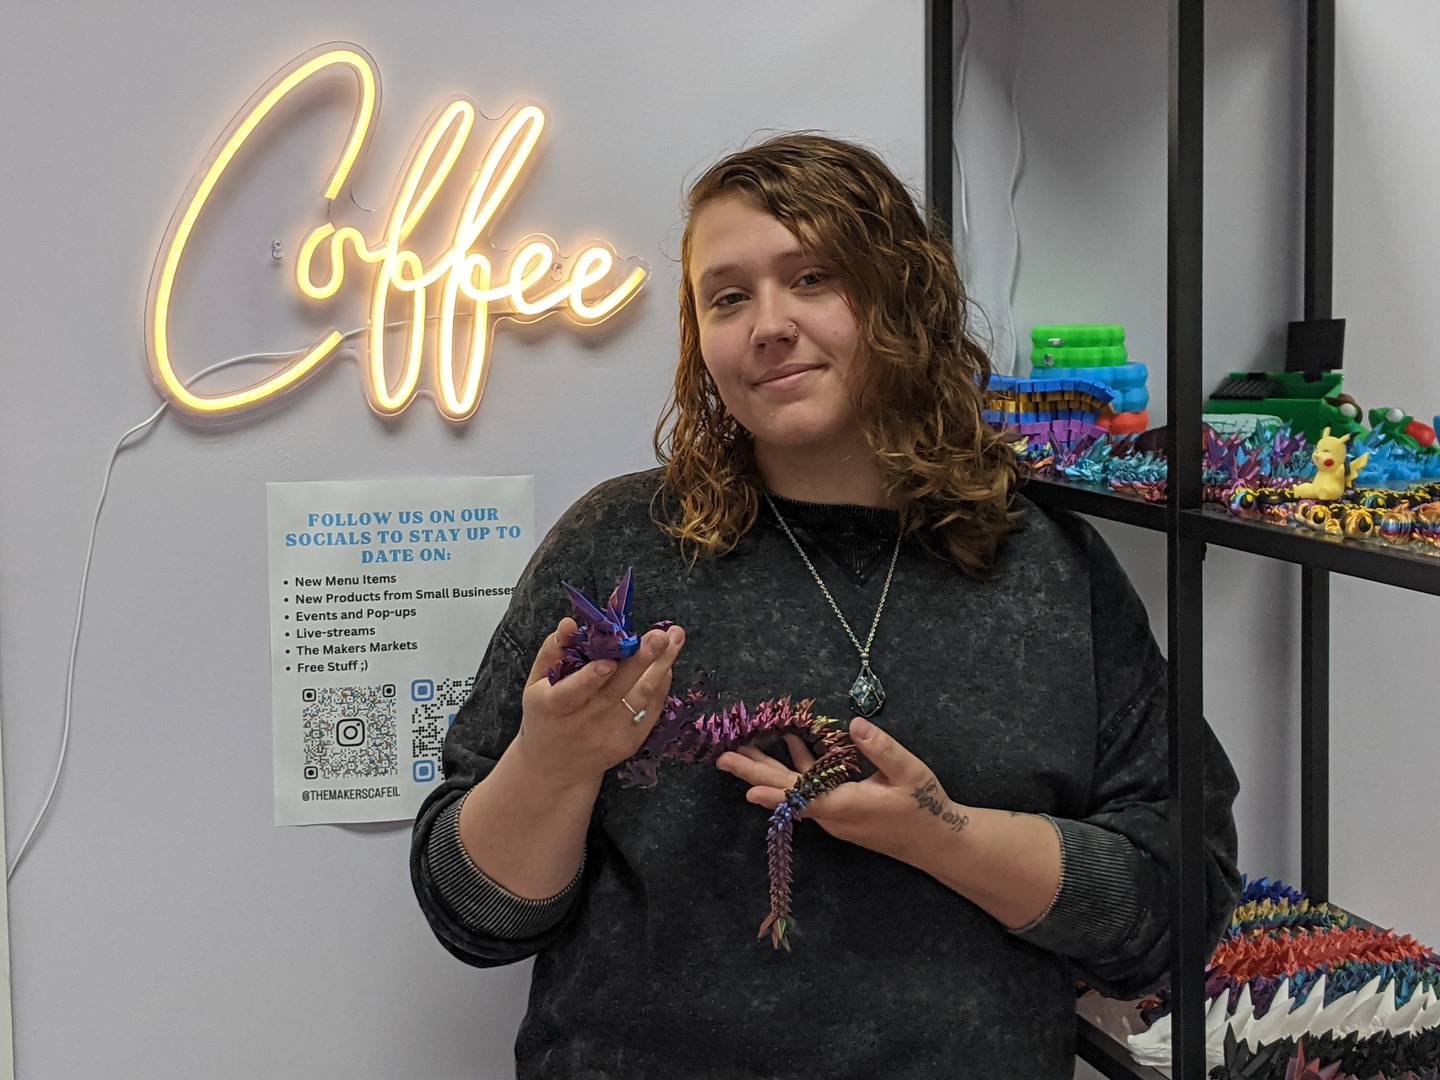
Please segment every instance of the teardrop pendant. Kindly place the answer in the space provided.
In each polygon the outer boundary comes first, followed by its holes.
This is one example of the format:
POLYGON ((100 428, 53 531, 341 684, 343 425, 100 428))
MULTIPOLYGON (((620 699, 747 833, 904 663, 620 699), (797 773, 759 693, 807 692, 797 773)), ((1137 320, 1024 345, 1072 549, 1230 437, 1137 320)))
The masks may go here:
POLYGON ((868 660, 864 660, 860 671, 849 692, 850 701, 860 715, 867 718, 877 713, 883 707, 885 696, 883 685, 870 666, 868 660))

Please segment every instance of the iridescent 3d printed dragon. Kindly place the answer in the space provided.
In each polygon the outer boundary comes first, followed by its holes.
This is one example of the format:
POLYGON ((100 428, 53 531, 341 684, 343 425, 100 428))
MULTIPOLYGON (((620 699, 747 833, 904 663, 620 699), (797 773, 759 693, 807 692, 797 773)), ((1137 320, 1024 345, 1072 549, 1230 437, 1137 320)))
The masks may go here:
MULTIPOLYGON (((750 708, 740 701, 720 709, 711 677, 703 676, 682 696, 669 696, 660 716, 641 748, 618 768, 622 786, 650 788, 658 782, 658 765, 667 762, 713 764, 722 753, 739 748, 761 736, 791 733, 814 740, 816 758, 770 816, 767 834, 770 907, 756 938, 769 934, 773 947, 790 949, 790 934, 796 930, 791 901, 793 873, 793 827, 797 816, 810 801, 846 782, 860 778, 860 752, 838 719, 812 713, 813 698, 792 703, 790 696, 765 700, 750 708)), ((547 672, 552 685, 600 658, 616 660, 636 655, 640 638, 632 626, 633 567, 628 569, 602 609, 569 583, 564 583, 578 628, 563 648, 562 659, 547 672)), ((664 629, 675 624, 663 620, 651 627, 664 629)))

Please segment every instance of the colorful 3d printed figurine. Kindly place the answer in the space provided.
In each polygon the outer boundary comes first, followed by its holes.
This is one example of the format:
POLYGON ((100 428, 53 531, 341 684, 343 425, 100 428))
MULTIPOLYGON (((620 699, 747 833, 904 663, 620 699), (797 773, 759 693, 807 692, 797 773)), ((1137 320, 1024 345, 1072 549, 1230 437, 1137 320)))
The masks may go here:
MULTIPOLYGON (((790 935, 796 928, 791 909, 794 822, 809 802, 843 783, 860 778, 860 753, 839 720, 811 713, 813 698, 793 704, 789 696, 762 701, 751 710, 742 702, 710 712, 719 700, 708 676, 704 676, 682 696, 670 696, 643 746, 618 769, 622 787, 652 787, 658 782, 657 769, 662 762, 713 763, 725 751, 736 750, 760 737, 792 733, 815 743, 816 758, 770 816, 767 834, 770 905, 756 938, 769 934, 773 947, 790 949, 790 935)), ((619 659, 635 655, 640 640, 632 625, 633 567, 628 569, 602 609, 569 584, 564 584, 578 628, 563 648, 562 658, 547 674, 552 685, 598 659, 619 659)), ((651 628, 668 628, 674 622, 662 620, 651 628)))
POLYGON ((1028 379, 992 374, 984 389, 981 417, 986 423, 1000 431, 1012 431, 1025 440, 1070 448, 1104 435, 1105 431, 1096 421, 1115 393, 1103 384, 1078 377, 1033 377, 1028 379))
POLYGON ((1108 401, 1102 403, 1093 420, 1095 426, 1113 436, 1141 435, 1149 428, 1148 366, 1130 360, 1123 326, 1094 324, 1048 325, 1032 326, 1031 379, 1078 378, 1108 387, 1112 392, 1108 401))
POLYGON ((1347 444, 1350 438, 1349 434, 1339 437, 1332 436, 1330 427, 1326 427, 1311 456, 1317 470, 1314 481, 1295 485, 1291 490, 1293 498, 1333 501, 1342 499, 1368 460, 1369 454, 1363 454, 1350 464, 1346 463, 1347 444))

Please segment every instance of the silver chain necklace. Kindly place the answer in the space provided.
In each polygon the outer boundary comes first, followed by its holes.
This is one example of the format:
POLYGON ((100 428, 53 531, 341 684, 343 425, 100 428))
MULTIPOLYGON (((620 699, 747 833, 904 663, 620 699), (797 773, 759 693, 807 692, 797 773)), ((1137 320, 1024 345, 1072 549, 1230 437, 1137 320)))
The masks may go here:
POLYGON ((872 670, 869 659, 870 650, 888 594, 902 540, 898 536, 880 600, 866 641, 863 648, 818 572, 766 490, 766 500, 785 532, 805 563, 860 655, 861 669, 849 692, 849 700, 860 715, 868 718, 879 712, 885 701, 885 691, 879 678, 872 670))

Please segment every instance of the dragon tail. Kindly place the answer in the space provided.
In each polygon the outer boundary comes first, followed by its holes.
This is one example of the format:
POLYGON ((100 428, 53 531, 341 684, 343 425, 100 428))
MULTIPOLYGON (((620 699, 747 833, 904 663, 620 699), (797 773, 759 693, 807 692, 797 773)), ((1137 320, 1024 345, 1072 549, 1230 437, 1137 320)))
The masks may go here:
POLYGON ((763 921, 757 934, 757 940, 769 933, 773 948, 790 950, 789 933, 795 929, 795 921, 791 914, 793 871, 793 830, 796 817, 805 804, 804 798, 791 791, 770 816, 767 834, 767 845, 770 891, 770 912, 763 921))
POLYGON ((830 746, 801 776, 770 817, 767 837, 770 895, 770 912, 761 924, 757 938, 770 934, 773 948, 790 950, 789 934, 797 929, 791 912, 793 875, 793 833, 795 820, 811 800, 854 778, 858 773, 858 749, 847 740, 830 746))

